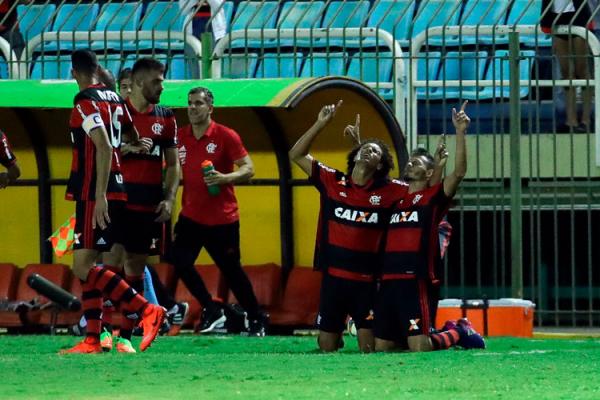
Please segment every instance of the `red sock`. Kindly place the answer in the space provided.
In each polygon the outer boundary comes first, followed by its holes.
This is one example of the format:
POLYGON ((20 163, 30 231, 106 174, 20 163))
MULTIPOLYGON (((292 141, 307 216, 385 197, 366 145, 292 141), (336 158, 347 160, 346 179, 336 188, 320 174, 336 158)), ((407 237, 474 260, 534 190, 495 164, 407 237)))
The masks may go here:
MULTIPOLYGON (((107 306, 104 300, 102 310, 102 321, 103 325, 107 326, 109 330, 112 330, 113 316, 113 312, 115 312, 119 304, 113 301, 111 306, 107 306)), ((120 266, 113 266, 106 264, 102 267, 119 275, 123 277, 123 268, 120 266)))
MULTIPOLYGON (((123 320, 121 326, 120 333, 120 337, 130 340, 134 328, 137 321, 136 319, 131 318, 131 313, 123 309, 123 320)), ((138 294, 143 296, 144 284, 144 274, 137 276, 126 275, 125 278, 126 282, 135 290, 139 293, 138 294)))
POLYGON ((90 270, 88 277, 88 281, 96 288, 112 301, 122 303, 122 308, 130 312, 142 313, 148 302, 144 297, 139 294, 119 276, 113 272, 103 268, 95 267, 90 270))
POLYGON ((450 330, 438 333, 431 334, 430 337, 432 341, 433 346, 435 350, 447 349, 456 344, 460 337, 459 332, 455 329, 450 329, 450 330))
POLYGON ((101 329, 102 307, 102 299, 101 292, 94 287, 90 282, 89 276, 86 282, 82 281, 82 303, 83 313, 87 322, 86 335, 99 339, 101 329))

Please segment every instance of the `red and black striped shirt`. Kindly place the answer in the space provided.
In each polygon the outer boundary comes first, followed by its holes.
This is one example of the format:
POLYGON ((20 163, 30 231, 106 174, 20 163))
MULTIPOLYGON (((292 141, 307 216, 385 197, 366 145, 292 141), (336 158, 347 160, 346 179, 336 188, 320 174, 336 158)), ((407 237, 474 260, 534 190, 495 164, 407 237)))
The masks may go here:
POLYGON ((444 191, 442 182, 420 191, 409 193, 394 205, 390 219, 385 244, 385 251, 383 263, 382 279, 402 279, 408 276, 434 280, 439 279, 439 268, 441 264, 438 225, 448 210, 451 200, 444 191))
POLYGON ((315 256, 315 267, 325 269, 332 275, 353 280, 372 280, 380 268, 380 259, 379 255, 386 225, 389 218, 389 209, 394 202, 403 197, 407 190, 407 185, 401 181, 389 180, 378 182, 372 181, 363 187, 353 183, 351 178, 340 171, 328 167, 316 161, 313 161, 311 181, 321 193, 321 206, 315 256))
POLYGON ((0 129, 0 164, 7 168, 8 168, 15 164, 16 158, 12 152, 10 144, 5 134, 0 129))
POLYGON ((146 112, 138 112, 127 99, 126 103, 134 124, 140 136, 152 139, 154 145, 148 154, 141 154, 129 153, 122 156, 121 169, 124 178, 128 198, 127 203, 127 208, 143 211, 154 211, 156 207, 164 198, 163 187, 163 177, 162 173, 164 149, 177 148, 177 127, 175 115, 170 109, 152 104, 146 112))
POLYGON ((66 199, 78 201, 95 200, 96 170, 96 148, 90 136, 92 130, 103 126, 107 131, 113 150, 111 167, 106 196, 108 200, 126 200, 127 198, 120 169, 120 151, 122 131, 131 127, 132 121, 124 101, 119 95, 102 85, 91 85, 77 94, 74 99, 74 107, 71 113, 70 120, 71 137, 73 152, 71 171, 67 186, 66 199))

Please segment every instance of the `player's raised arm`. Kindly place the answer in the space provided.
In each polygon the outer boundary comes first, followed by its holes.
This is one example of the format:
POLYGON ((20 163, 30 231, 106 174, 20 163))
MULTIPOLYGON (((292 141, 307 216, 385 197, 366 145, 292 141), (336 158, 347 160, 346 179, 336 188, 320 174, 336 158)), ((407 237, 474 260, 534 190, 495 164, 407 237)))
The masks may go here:
POLYGON ((441 134, 439 138, 435 153, 434 154, 434 160, 435 164, 433 173, 430 179, 430 185, 434 185, 441 182, 443 174, 447 161, 448 157, 448 153, 446 145, 446 134, 441 134))
POLYGON ((466 174, 467 167, 466 154, 466 141, 465 137, 467 129, 470 123, 470 119, 465 111, 468 101, 465 101, 458 112, 453 107, 452 112, 452 119, 456 132, 456 137, 455 164, 454 171, 444 179, 444 191, 447 196, 453 196, 456 192, 458 186, 466 174))
POLYGON ((303 134, 289 151, 289 158, 301 168, 306 174, 310 176, 312 172, 312 162, 313 158, 309 153, 310 146, 318 134, 329 122, 335 115, 338 108, 342 105, 343 101, 339 100, 337 104, 332 104, 324 106, 320 111, 316 122, 303 134))

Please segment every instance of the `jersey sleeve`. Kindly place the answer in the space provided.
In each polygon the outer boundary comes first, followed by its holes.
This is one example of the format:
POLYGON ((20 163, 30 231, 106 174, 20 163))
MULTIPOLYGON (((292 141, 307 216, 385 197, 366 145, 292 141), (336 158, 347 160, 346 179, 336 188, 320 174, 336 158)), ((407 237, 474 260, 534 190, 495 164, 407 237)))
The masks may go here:
POLYGON ((7 168, 8 168, 15 164, 16 158, 12 152, 10 144, 5 134, 0 130, 0 164, 7 168))
POLYGON ((433 201, 438 211, 435 216, 435 222, 439 223, 447 213, 451 205, 452 197, 447 196, 444 190, 443 181, 432 187, 432 190, 435 190, 435 194, 433 196, 433 201))
POLYGON ((227 150, 227 154, 231 161, 235 161, 245 157, 248 153, 244 146, 240 136, 233 130, 228 130, 227 150))
POLYGON ((331 168, 314 159, 313 159, 312 163, 312 167, 311 176, 309 177, 309 181, 320 190, 324 190, 329 187, 331 187, 338 182, 343 175, 341 171, 331 168))

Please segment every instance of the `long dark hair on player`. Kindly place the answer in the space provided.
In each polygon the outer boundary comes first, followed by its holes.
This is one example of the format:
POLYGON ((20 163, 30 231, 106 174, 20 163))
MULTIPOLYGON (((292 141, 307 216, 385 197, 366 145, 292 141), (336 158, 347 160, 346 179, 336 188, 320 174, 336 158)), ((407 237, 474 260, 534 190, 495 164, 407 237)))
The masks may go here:
POLYGON ((382 167, 374 172, 374 179, 377 180, 383 179, 387 180, 389 177, 389 173, 394 167, 394 161, 389 146, 381 140, 376 138, 368 138, 360 144, 355 146, 347 155, 347 174, 351 176, 356 163, 355 158, 357 154, 364 145, 369 144, 376 144, 382 150, 381 163, 382 167))

